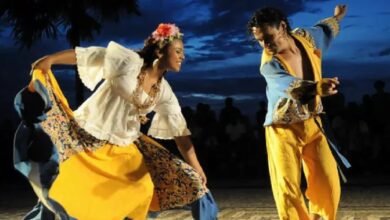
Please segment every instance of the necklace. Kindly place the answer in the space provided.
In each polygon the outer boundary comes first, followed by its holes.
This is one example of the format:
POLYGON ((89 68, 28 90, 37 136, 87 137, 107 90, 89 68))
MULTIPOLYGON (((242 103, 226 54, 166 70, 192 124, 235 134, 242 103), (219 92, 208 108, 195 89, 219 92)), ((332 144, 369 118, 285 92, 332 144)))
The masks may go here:
POLYGON ((160 77, 158 81, 154 84, 152 86, 145 101, 143 103, 142 99, 142 95, 144 91, 142 86, 146 76, 146 71, 142 70, 138 76, 137 79, 137 84, 136 88, 132 94, 132 97, 133 103, 137 109, 139 122, 142 124, 146 124, 149 120, 150 119, 146 117, 146 115, 142 113, 142 110, 146 110, 152 106, 156 103, 158 93, 160 92, 160 88, 162 77, 160 77))

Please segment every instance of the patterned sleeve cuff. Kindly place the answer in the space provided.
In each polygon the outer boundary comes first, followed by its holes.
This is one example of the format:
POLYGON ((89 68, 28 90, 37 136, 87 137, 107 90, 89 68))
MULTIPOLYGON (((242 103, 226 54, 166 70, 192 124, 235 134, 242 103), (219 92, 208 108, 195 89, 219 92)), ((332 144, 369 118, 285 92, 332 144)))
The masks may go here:
POLYGON ((308 80, 294 80, 289 86, 286 91, 289 97, 293 99, 298 100, 302 103, 306 103, 316 96, 316 82, 308 80))
POLYGON ((339 22, 336 17, 330 17, 325 19, 324 19, 319 22, 319 25, 323 25, 327 26, 330 30, 332 34, 333 38, 334 37, 338 35, 340 31, 340 27, 339 22))

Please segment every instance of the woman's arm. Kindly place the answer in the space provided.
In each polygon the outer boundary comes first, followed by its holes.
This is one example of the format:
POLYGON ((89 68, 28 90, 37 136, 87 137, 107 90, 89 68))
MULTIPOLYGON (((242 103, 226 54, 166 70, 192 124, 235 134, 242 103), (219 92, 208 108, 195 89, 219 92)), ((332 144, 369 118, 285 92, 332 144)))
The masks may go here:
POLYGON ((74 65, 77 63, 76 58, 76 54, 74 49, 71 49, 62 51, 49 55, 48 55, 36 61, 32 64, 32 69, 41 69, 43 73, 47 73, 48 70, 50 70, 51 66, 57 64, 74 65))
POLYGON ((181 136, 179 137, 175 137, 175 141, 181 154, 187 163, 191 165, 200 175, 203 181, 203 184, 206 188, 207 179, 205 174, 197 158, 194 146, 189 136, 181 136))

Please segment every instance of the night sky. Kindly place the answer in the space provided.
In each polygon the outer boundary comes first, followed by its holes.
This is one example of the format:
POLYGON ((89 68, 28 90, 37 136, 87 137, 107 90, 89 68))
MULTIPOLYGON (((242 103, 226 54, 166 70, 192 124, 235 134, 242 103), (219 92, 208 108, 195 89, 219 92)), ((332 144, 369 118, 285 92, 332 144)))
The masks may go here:
MULTIPOLYGON (((144 40, 155 28, 160 23, 176 23, 184 34, 186 59, 179 74, 168 74, 168 78, 177 94, 182 104, 194 107, 197 102, 209 103, 216 109, 220 108, 226 96, 233 96, 238 106, 246 106, 246 112, 251 115, 256 109, 259 101, 264 98, 265 84, 258 71, 261 51, 258 45, 252 41, 246 30, 246 23, 255 10, 264 6, 277 6, 285 11, 289 18, 292 28, 313 26, 317 21, 333 15, 335 4, 347 4, 348 12, 341 24, 341 32, 325 55, 323 65, 324 77, 339 76, 342 84, 341 89, 349 101, 359 101, 362 94, 373 94, 372 82, 377 79, 385 80, 389 88, 390 80, 390 22, 390 3, 385 0, 322 1, 286 0, 263 1, 203 0, 194 1, 188 0, 166 1, 158 0, 139 1, 141 16, 122 16, 120 23, 105 23, 102 30, 92 42, 82 42, 82 46, 96 45, 105 46, 112 40, 134 49, 141 48, 144 40)), ((28 81, 29 64, 34 60, 46 54, 69 48, 64 36, 59 36, 57 40, 44 39, 33 46, 30 50, 18 48, 11 36, 11 29, 0 23, 0 41, 1 67, 0 74, 2 99, 0 104, 4 105, 2 118, 14 115, 12 105, 13 97, 28 81)), ((73 72, 59 70, 55 73, 64 81, 64 90, 72 91, 71 81, 73 72)))

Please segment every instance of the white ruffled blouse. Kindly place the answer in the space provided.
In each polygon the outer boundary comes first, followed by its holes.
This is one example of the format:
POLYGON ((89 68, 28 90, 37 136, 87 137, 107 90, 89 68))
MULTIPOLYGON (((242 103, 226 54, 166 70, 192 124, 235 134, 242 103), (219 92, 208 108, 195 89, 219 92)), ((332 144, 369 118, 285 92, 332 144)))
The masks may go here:
MULTIPOLYGON (((143 59, 135 52, 111 41, 106 48, 100 47, 76 47, 77 66, 80 77, 84 85, 91 90, 94 90, 96 86, 100 81, 104 80, 94 93, 74 112, 74 116, 79 125, 88 132, 95 137, 102 140, 106 140, 113 144, 120 146, 125 146, 131 143, 141 135, 140 128, 140 123, 138 119, 138 111, 132 100, 132 94, 137 85, 137 77, 143 65, 143 59)), ((141 112, 141 114, 146 114, 152 111, 156 113, 152 121, 148 134, 154 137, 162 139, 171 139, 177 136, 186 136, 191 134, 187 127, 186 122, 181 112, 181 108, 176 97, 167 81, 163 78, 161 82, 160 91, 157 96, 156 104, 141 112)), ((144 102, 147 96, 145 91, 141 98, 144 102)))

